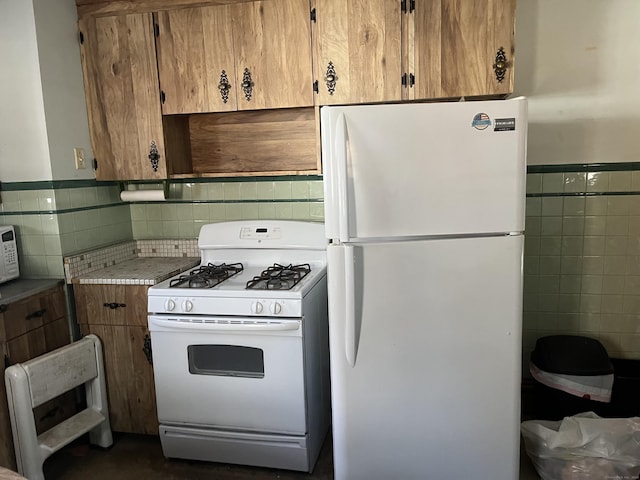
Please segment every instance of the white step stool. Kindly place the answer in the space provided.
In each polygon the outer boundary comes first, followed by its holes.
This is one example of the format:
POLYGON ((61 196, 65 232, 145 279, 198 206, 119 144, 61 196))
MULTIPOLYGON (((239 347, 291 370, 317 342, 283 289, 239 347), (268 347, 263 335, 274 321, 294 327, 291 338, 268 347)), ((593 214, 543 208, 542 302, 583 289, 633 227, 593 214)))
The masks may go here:
POLYGON ((85 433, 89 432, 91 443, 106 448, 113 444, 109 420, 101 343, 96 335, 87 335, 83 339, 23 363, 18 363, 7 368, 5 372, 6 387, 18 472, 30 480, 44 480, 42 466, 48 457, 85 433), (87 408, 38 436, 36 432, 33 408, 83 384, 85 385, 87 408))

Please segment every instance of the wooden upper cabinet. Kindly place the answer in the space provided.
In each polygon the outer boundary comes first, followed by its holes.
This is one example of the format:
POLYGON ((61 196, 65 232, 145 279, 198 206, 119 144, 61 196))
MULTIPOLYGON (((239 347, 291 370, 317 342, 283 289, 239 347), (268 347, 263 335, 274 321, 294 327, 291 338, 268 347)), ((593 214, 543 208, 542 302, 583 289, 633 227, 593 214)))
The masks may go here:
POLYGON ((308 0, 272 0, 238 4, 234 6, 233 27, 236 56, 236 77, 239 110, 265 109, 312 106, 314 102, 310 23, 310 5, 308 0))
POLYGON ((88 17, 80 19, 79 24, 83 38, 81 52, 85 82, 85 90, 93 151, 97 162, 96 178, 100 180, 137 179, 163 179, 167 177, 164 141, 152 14, 145 13, 92 18, 88 17), (154 156, 158 162, 155 170, 151 160, 154 156))
POLYGON ((218 6, 162 11, 157 13, 159 32, 157 40, 158 64, 161 88, 165 99, 162 108, 163 114, 197 113, 201 112, 232 111, 237 110, 234 51, 231 19, 231 5, 218 6))
POLYGON ((316 24, 314 31, 316 80, 319 82, 318 103, 323 105, 332 104, 401 101, 402 54, 401 37, 402 11, 398 0, 316 0, 316 24))
POLYGON ((506 95, 513 91, 514 20, 515 12, 515 0, 417 0, 415 4, 415 49, 412 60, 415 66, 415 82, 413 95, 415 99, 497 95, 506 95), (502 80, 495 68, 502 59, 505 67, 502 80), (504 59, 498 57, 500 48, 504 51, 504 59))
POLYGON ((221 111, 265 109, 310 106, 314 104, 310 35, 310 12, 308 0, 272 0, 229 5, 209 6, 157 12, 159 33, 157 41, 160 84, 166 98, 162 108, 163 114, 217 112, 221 111))
POLYGON ((315 52, 315 74, 319 84, 318 103, 322 105, 450 98, 466 96, 505 96, 513 91, 513 68, 515 0, 316 0, 317 23, 313 33, 315 52), (496 71, 496 66, 505 67, 499 75, 496 71), (504 52, 501 58, 498 51, 504 52))

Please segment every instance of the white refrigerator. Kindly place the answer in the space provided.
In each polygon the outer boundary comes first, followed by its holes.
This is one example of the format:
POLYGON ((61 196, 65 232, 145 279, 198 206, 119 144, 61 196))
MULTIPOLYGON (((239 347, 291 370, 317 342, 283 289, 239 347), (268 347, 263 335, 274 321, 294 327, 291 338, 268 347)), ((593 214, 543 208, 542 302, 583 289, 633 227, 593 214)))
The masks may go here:
POLYGON ((336 480, 381 479, 459 480, 464 479, 517 480, 519 475, 522 285, 526 167, 527 103, 525 97, 511 100, 321 107, 321 123, 325 197, 325 226, 328 239, 328 275, 334 471, 336 480))

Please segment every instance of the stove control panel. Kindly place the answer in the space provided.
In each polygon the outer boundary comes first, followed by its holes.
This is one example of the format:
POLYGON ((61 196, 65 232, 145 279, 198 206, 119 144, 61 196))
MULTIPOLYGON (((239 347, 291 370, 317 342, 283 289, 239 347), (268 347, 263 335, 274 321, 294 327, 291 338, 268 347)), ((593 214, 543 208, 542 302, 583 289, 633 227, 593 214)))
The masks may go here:
POLYGON ((297 299, 288 299, 248 298, 244 299, 232 298, 176 297, 149 296, 148 302, 149 313, 159 314, 163 313, 214 316, 224 315, 276 317, 300 317, 302 313, 302 302, 297 299))
POLYGON ((279 239, 283 236, 280 227, 265 226, 263 227, 244 227, 241 229, 240 238, 245 239, 253 240, 255 239, 259 240, 266 239, 279 239))

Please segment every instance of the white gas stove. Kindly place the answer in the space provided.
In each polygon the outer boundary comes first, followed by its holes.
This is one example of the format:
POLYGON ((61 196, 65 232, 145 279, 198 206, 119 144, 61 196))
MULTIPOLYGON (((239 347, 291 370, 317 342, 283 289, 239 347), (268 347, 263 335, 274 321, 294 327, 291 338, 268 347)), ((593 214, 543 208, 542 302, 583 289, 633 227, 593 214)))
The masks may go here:
POLYGON ((160 434, 164 455, 170 457, 311 471, 329 427, 329 380, 326 257, 326 242, 323 224, 291 221, 239 221, 204 225, 197 240, 201 253, 200 266, 148 288, 148 321, 151 337, 160 434))

